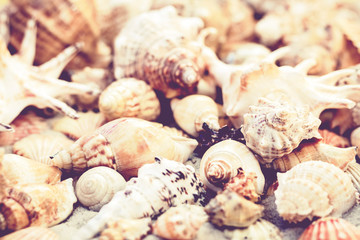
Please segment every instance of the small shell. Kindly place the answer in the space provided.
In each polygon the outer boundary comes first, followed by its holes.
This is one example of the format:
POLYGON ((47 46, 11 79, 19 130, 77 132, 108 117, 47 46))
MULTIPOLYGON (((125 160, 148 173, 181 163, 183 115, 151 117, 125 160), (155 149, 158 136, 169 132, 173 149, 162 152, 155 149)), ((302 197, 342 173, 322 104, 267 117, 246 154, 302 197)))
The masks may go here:
POLYGON ((246 145, 262 157, 264 162, 271 162, 273 159, 281 157, 293 151, 300 143, 304 139, 309 139, 314 137, 321 138, 321 137, 317 130, 321 123, 319 119, 313 116, 307 109, 295 108, 286 103, 279 103, 268 100, 264 98, 259 98, 258 105, 249 107, 249 113, 244 115, 244 124, 242 130, 246 141, 246 145))
POLYGON ((322 138, 321 142, 337 147, 341 148, 345 148, 350 146, 350 143, 348 139, 337 134, 328 130, 324 129, 323 130, 319 130, 319 132, 322 137, 322 138))
POLYGON ((1 240, 59 240, 60 238, 56 233, 48 228, 44 227, 35 226, 31 227, 25 228, 9 234, 3 237, 1 237, 1 240))
POLYGON ((171 106, 176 123, 186 132, 191 135, 196 137, 198 136, 198 132, 202 130, 203 123, 205 123, 211 128, 209 129, 217 130, 220 128, 219 123, 219 116, 218 109, 217 105, 213 99, 207 96, 203 95, 196 95, 190 95, 180 100, 175 98, 171 100, 171 106))
POLYGON ((166 239, 180 239, 189 240, 193 239, 196 235, 198 230, 204 222, 205 223, 208 219, 208 217, 204 210, 204 208, 199 206, 186 204, 175 207, 172 207, 160 216, 156 221, 153 226, 153 234, 166 239))
POLYGON ((354 225, 344 219, 340 218, 331 217, 322 218, 317 220, 307 227, 298 240, 324 240, 322 239, 331 240, 355 240, 360 239, 360 229, 354 225))
POLYGON ((122 79, 119 79, 108 86, 101 94, 99 100, 99 108, 100 112, 104 114, 107 120, 110 121, 122 117, 136 117, 147 120, 155 120, 159 116, 160 112, 160 103, 153 89, 146 82, 133 78, 126 78, 122 79))
POLYGON ((123 240, 128 239, 135 240, 139 240, 151 232, 151 218, 143 218, 141 219, 119 219, 112 221, 107 224, 107 228, 103 231, 101 233, 99 240, 123 240))
POLYGON ((224 190, 229 189, 234 192, 236 192, 238 195, 242 196, 248 200, 253 201, 251 202, 256 202, 260 201, 260 197, 258 193, 256 193, 255 185, 256 181, 256 176, 254 172, 246 173, 242 170, 240 170, 238 175, 232 178, 229 182, 224 185, 224 190))
POLYGON ((214 224, 220 226, 227 225, 225 226, 244 227, 248 227, 261 217, 263 214, 264 206, 256 204, 248 200, 234 192, 230 190, 224 190, 223 192, 219 193, 206 205, 205 210, 209 216, 209 220, 214 224))
POLYGON ((78 199, 81 204, 85 206, 94 211, 99 211, 103 205, 107 204, 111 200, 115 193, 125 188, 126 181, 120 174, 111 168, 99 166, 88 170, 82 174, 76 183, 75 188, 75 192, 78 199))
POLYGON ((359 193, 360 191, 360 165, 356 162, 354 161, 349 163, 346 170, 345 171, 351 178, 352 182, 354 186, 357 190, 359 193))
POLYGON ((200 179, 204 182, 205 186, 214 191, 221 191, 225 183, 229 182, 231 178, 236 176, 241 169, 248 173, 254 172, 256 176, 256 181, 254 182, 257 193, 261 195, 264 189, 265 179, 258 161, 250 150, 243 144, 237 141, 231 140, 224 140, 214 145, 207 150, 201 159, 200 168, 200 179))

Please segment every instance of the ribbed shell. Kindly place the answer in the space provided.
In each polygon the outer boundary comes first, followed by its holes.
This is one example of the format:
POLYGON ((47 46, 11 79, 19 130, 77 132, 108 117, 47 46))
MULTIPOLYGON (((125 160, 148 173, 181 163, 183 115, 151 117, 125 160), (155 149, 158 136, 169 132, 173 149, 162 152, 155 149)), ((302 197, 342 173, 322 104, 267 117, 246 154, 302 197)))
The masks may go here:
POLYGON ((3 237, 1 237, 1 240, 59 240, 60 238, 56 233, 48 228, 44 227, 32 226, 34 227, 31 227, 25 228, 9 234, 3 237))
POLYGON ((346 170, 345 171, 351 178, 351 180, 354 186, 357 190, 359 193, 360 191, 360 164, 354 161, 349 163, 346 170))
POLYGON ((142 238, 151 232, 151 218, 133 219, 124 219, 120 218, 120 219, 115 220, 108 223, 106 228, 103 232, 102 230, 99 240, 121 240, 126 239, 137 240, 144 239, 142 238))

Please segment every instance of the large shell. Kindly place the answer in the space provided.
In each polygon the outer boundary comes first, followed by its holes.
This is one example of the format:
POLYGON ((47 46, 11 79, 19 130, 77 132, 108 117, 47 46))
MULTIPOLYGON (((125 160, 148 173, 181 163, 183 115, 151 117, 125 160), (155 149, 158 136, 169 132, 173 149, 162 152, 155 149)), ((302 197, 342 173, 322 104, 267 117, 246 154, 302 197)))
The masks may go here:
POLYGON ((94 132, 84 136, 79 139, 67 150, 61 151, 54 156, 52 160, 53 165, 63 169, 72 169, 76 171, 83 171, 89 168, 99 166, 107 166, 117 170, 127 179, 132 176, 136 176, 139 168, 144 164, 154 162, 154 156, 161 156, 180 162, 186 161, 197 145, 196 140, 176 135, 171 135, 169 131, 162 129, 162 125, 158 123, 154 123, 144 120, 136 118, 121 118, 112 121, 102 126, 94 132))
POLYGON ((102 230, 99 240, 120 240, 126 239, 137 240, 144 239, 142 238, 151 232, 151 218, 133 219, 123 219, 121 218, 108 223, 106 228, 103 232, 102 230))
POLYGON ((136 117, 147 120, 155 120, 159 116, 160 112, 160 103, 154 91, 146 82, 133 78, 125 78, 123 79, 119 79, 108 86, 101 94, 99 100, 99 110, 105 115, 106 119, 110 121, 122 117, 136 117))
POLYGON ((180 100, 175 98, 171 100, 171 106, 176 123, 186 132, 191 135, 196 137, 198 136, 198 132, 202 130, 203 123, 205 123, 211 128, 209 129, 217 130, 220 128, 219 121, 219 116, 218 109, 217 105, 213 99, 207 96, 203 95, 196 95, 190 95, 180 100))
POLYGON ((91 237, 103 228, 108 221, 114 218, 133 218, 152 217, 161 213, 173 206, 177 206, 181 204, 197 204, 199 203, 204 204, 205 196, 205 191, 201 182, 196 176, 194 168, 175 161, 168 160, 164 158, 157 158, 155 163, 147 164, 139 169, 139 173, 137 178, 133 178, 127 182, 126 188, 122 191, 116 193, 111 201, 107 205, 103 206, 99 213, 85 225, 74 235, 74 239, 86 239, 91 237))
POLYGON ((261 195, 263 192, 265 180, 258 161, 250 150, 242 143, 232 140, 224 140, 212 146, 206 151, 201 160, 200 167, 200 179, 204 182, 205 186, 214 191, 218 191, 222 190, 224 184, 230 181, 231 178, 236 176, 242 168, 247 173, 254 172, 256 176, 256 180, 254 182, 257 193, 261 195))
POLYGON ((126 181, 119 173, 112 169, 107 167, 100 166, 88 170, 82 174, 76 183, 75 188, 75 192, 78 199, 81 204, 88 207, 94 211, 99 211, 103 205, 107 204, 111 200, 115 193, 125 188, 126 181))
POLYGON ((318 129, 321 123, 320 119, 315 117, 305 109, 297 108, 291 106, 287 103, 278 103, 264 98, 260 98, 257 105, 249 107, 249 113, 244 115, 244 124, 241 130, 244 135, 246 141, 246 145, 255 152, 260 155, 265 162, 271 162, 274 158, 278 158, 290 153, 297 147, 303 139, 309 139, 314 137, 321 138, 318 129))
POLYGON ((354 205, 356 200, 355 189, 349 176, 340 169, 332 164, 320 161, 309 161, 297 165, 285 173, 277 173, 279 185, 275 193, 276 198, 275 202, 278 211, 281 217, 290 222, 299 222, 307 218, 311 220, 313 217, 340 216, 354 205))
POLYGON ((204 210, 204 208, 200 206, 184 204, 179 206, 173 207, 169 209, 159 217, 153 225, 153 234, 166 239, 180 239, 189 240, 193 239, 196 235, 198 230, 204 222, 205 223, 208 219, 208 217, 204 210))
POLYGON ((59 240, 60 238, 55 232, 45 227, 34 226, 26 228, 25 228, 9 234, 3 237, 1 237, 1 240, 59 240))

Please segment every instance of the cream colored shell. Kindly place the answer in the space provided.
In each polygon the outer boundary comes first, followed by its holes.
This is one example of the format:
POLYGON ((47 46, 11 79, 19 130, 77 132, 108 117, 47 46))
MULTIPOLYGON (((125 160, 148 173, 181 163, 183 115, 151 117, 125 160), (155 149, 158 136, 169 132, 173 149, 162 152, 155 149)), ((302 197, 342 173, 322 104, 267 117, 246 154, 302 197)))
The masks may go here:
POLYGON ((360 127, 355 128, 351 133, 350 138, 351 145, 356 146, 360 146, 360 127))
POLYGON ((117 240, 117 239, 121 240, 130 239, 135 240, 139 240, 151 232, 151 219, 147 217, 148 218, 134 219, 125 219, 121 218, 116 220, 114 220, 108 223, 106 229, 102 231, 99 240, 117 240))
POLYGON ((45 227, 33 226, 22 229, 1 237, 2 240, 59 240, 60 236, 50 229, 45 227))
POLYGON ((354 186, 357 190, 359 193, 360 191, 360 164, 355 161, 349 163, 345 171, 350 177, 352 182, 354 186))

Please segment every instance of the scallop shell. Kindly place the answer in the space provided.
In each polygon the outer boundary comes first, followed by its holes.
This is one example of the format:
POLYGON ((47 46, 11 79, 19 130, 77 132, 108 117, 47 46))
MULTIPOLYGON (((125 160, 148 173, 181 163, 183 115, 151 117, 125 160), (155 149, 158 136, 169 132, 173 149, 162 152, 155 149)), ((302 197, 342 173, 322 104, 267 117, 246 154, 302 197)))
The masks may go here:
POLYGON ((341 148, 345 148, 350 146, 350 143, 348 139, 337 134, 326 129, 322 129, 324 130, 319 130, 320 135, 322 136, 322 140, 321 141, 326 144, 341 148))
POLYGON ((53 156, 52 161, 53 165, 63 169, 81 171, 98 166, 106 166, 115 169, 123 175, 126 180, 132 176, 136 176, 139 168, 144 164, 154 162, 154 156, 162 156, 180 162, 186 161, 198 144, 196 140, 179 136, 172 135, 161 127, 162 125, 158 123, 155 124, 148 121, 136 118, 120 118, 107 123, 92 133, 87 134, 80 138, 67 150, 63 150, 53 156))
POLYGON ((202 130, 203 123, 205 123, 212 129, 217 130, 220 128, 219 123, 219 116, 218 109, 217 105, 213 99, 207 96, 203 95, 198 95, 196 94, 187 96, 180 100, 175 98, 171 100, 170 104, 172 109, 175 121, 184 131, 191 135, 196 137, 198 136, 198 132, 202 130))
POLYGON ((252 172, 256 174, 255 188, 257 193, 261 195, 263 192, 265 180, 258 161, 250 150, 242 143, 232 140, 224 140, 212 146, 206 151, 201 160, 200 167, 200 178, 204 183, 206 187, 214 191, 221 191, 225 183, 229 182, 231 178, 236 176, 239 172, 239 170, 244 170, 247 174, 252 172))
POLYGON ((75 193, 80 203, 85 206, 94 211, 99 211, 103 205, 107 204, 111 200, 115 193, 125 188, 126 182, 124 178, 117 172, 111 168, 99 166, 88 170, 82 174, 76 183, 75 188, 75 193))
POLYGON ((53 123, 53 128, 56 132, 57 131, 61 132, 70 138, 74 140, 76 140, 90 132, 94 131, 98 128, 105 123, 105 118, 103 114, 90 111, 89 112, 83 113, 79 113, 79 118, 75 119, 70 118, 65 116, 57 120, 53 123))
POLYGON ((313 217, 340 216, 354 205, 356 200, 355 190, 349 176, 340 169, 332 164, 320 161, 308 161, 297 165, 285 173, 277 173, 279 185, 275 193, 275 203, 280 216, 284 219, 290 222, 299 222, 307 218, 311 220, 313 217))
POLYGON ((160 216, 153 225, 153 234, 165 239, 180 239, 189 240, 193 239, 196 235, 198 230, 204 222, 205 223, 208 219, 208 217, 204 210, 204 208, 199 206, 186 204, 181 206, 172 207, 160 216))
POLYGON ((25 228, 9 234, 5 236, 1 237, 1 240, 59 240, 60 238, 56 233, 48 228, 44 227, 35 226, 31 227, 25 228))
POLYGON ((54 152, 58 152, 69 147, 73 144, 73 141, 69 139, 61 133, 53 131, 48 131, 38 134, 34 134, 30 135, 15 143, 13 147, 13 152, 18 155, 26 157, 30 159, 47 165, 51 165, 51 162, 49 158, 54 152))
POLYGON ((342 239, 351 240, 355 240, 360 238, 360 229, 354 225, 344 219, 341 218, 329 217, 319 219, 311 224, 311 225, 307 227, 298 240, 319 240, 323 239, 332 240, 338 240, 342 239))
POLYGON ((100 112, 104 114, 107 120, 111 121, 117 118, 124 117, 136 117, 147 120, 155 120, 160 114, 160 103, 154 91, 146 82, 133 78, 126 78, 122 79, 119 79, 108 86, 101 94, 99 100, 99 108, 100 112))
POLYGON ((292 152, 299 145, 302 140, 313 138, 321 138, 318 128, 322 122, 305 109, 297 108, 291 106, 287 103, 278 103, 264 98, 260 98, 257 105, 249 107, 249 113, 244 115, 244 124, 241 131, 244 135, 246 141, 246 145, 255 152, 261 156, 264 162, 271 162, 273 159, 281 157, 292 152))
POLYGON ((360 165, 356 162, 354 161, 349 163, 346 170, 345 171, 351 178, 352 182, 354 186, 357 190, 359 193, 360 191, 360 165))
POLYGON ((123 239, 140 240, 150 232, 151 232, 151 219, 149 218, 144 218, 140 219, 118 219, 108 223, 106 228, 103 232, 102 230, 99 240, 110 240, 123 239))

